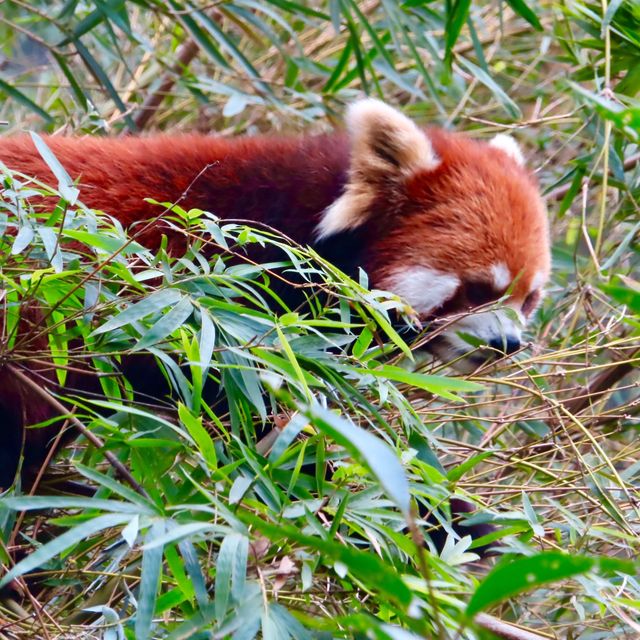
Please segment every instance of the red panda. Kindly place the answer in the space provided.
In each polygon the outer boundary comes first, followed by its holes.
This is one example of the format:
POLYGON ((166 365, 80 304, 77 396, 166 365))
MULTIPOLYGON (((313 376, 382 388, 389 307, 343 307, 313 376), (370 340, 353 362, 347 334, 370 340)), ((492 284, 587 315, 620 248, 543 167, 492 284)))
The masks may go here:
MULTIPOLYGON (((47 137, 45 141, 73 179, 77 179, 83 203, 108 212, 128 228, 158 215, 158 208, 143 199, 151 197, 213 212, 219 217, 250 220, 277 228, 299 243, 311 245, 352 276, 360 266, 368 273, 371 287, 390 290, 406 300, 421 319, 450 316, 494 301, 509 292, 505 303, 514 313, 501 310, 470 313, 455 321, 428 346, 438 357, 446 361, 456 359, 458 368, 467 371, 498 354, 510 353, 520 348, 522 326, 535 307, 551 269, 546 212, 536 182, 524 166, 522 153, 514 139, 500 134, 487 143, 436 128, 421 129, 400 112, 378 100, 366 99, 353 104, 347 111, 346 131, 327 135, 296 137, 243 137, 228 139, 198 135, 137 137, 115 139, 47 137), (458 335, 461 331, 476 337, 487 347, 474 349, 458 335)), ((53 177, 29 137, 0 138, 0 161, 10 168, 50 183, 53 177)), ((4 429, 13 422, 16 430, 47 417, 33 412, 23 394, 15 390, 11 403, 1 400, 16 383, 0 370, 0 418, 4 429)), ((158 247, 164 233, 175 252, 183 251, 183 236, 154 224, 137 240, 151 248, 158 247)))

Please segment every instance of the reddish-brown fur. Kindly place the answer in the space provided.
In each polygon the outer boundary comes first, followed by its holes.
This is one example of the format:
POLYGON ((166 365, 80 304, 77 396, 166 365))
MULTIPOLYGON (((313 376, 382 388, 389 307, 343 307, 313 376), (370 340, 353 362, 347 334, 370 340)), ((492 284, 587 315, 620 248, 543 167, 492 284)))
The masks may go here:
POLYGON ((503 261, 517 277, 513 288, 512 299, 516 304, 523 301, 536 274, 549 270, 547 217, 541 214, 537 184, 526 170, 505 158, 503 151, 488 149, 485 144, 438 130, 432 130, 428 133, 442 162, 433 172, 415 174, 407 185, 408 215, 399 217, 398 224, 391 227, 372 271, 384 261, 384 254, 389 253, 406 261, 417 245, 427 257, 429 265, 444 272, 456 272, 465 277, 475 277, 490 265, 503 261), (415 245, 407 245, 406 237, 415 237, 415 245))
MULTIPOLYGON (((253 220, 279 229, 300 243, 314 244, 317 226, 325 211, 341 194, 350 175, 350 141, 344 133, 315 137, 226 139, 202 136, 104 139, 49 137, 44 140, 80 187, 80 199, 88 206, 104 210, 133 230, 138 222, 156 217, 163 209, 143 201, 147 197, 208 210, 223 218, 253 220)), ((519 305, 527 294, 536 274, 549 272, 549 261, 546 222, 534 180, 503 151, 462 136, 434 129, 427 132, 440 163, 434 170, 416 172, 402 180, 383 171, 364 177, 365 187, 375 193, 367 219, 347 239, 348 251, 337 251, 342 233, 327 237, 318 246, 341 267, 351 270, 359 264, 368 272, 373 286, 384 286, 384 278, 400 266, 423 263, 444 272, 457 274, 462 280, 503 261, 517 277, 511 301, 519 305)), ((55 415, 35 401, 0 367, 0 421, 3 429, 17 429, 55 415)), ((0 160, 11 169, 55 185, 54 177, 37 152, 30 137, 0 139, 0 160)), ((172 235, 165 225, 155 224, 138 240, 151 248, 158 247, 162 234, 170 233, 169 243, 175 253, 184 249, 182 234, 172 235)), ((35 463, 43 456, 45 432, 27 435, 26 455, 35 463)), ((80 387, 89 384, 81 377, 70 382, 80 387)))
MULTIPOLYGON (((266 223, 302 243, 313 243, 316 226, 322 213, 339 195, 345 183, 349 160, 349 146, 345 135, 296 138, 263 137, 227 139, 204 136, 105 139, 49 137, 44 139, 73 179, 79 180, 81 200, 90 207, 99 208, 118 218, 126 227, 159 215, 161 208, 143 201, 148 197, 208 210, 223 218, 237 218, 266 223)), ((363 231, 367 239, 367 263, 363 264, 376 287, 391 266, 413 261, 417 247, 434 269, 472 274, 495 262, 505 261, 512 271, 521 274, 515 283, 514 300, 522 301, 535 274, 549 269, 546 220, 536 208, 539 197, 536 183, 527 171, 507 159, 503 151, 490 148, 484 143, 437 129, 427 131, 442 164, 434 170, 413 175, 402 192, 392 192, 393 202, 389 202, 389 190, 380 189, 373 218, 363 231)), ((55 185, 52 174, 35 149, 30 137, 3 138, 0 147, 0 158, 8 167, 55 185)), ((150 229, 140 241, 150 247, 157 247, 165 226, 150 229)), ((184 236, 175 234, 174 241, 181 244, 184 236)))
MULTIPOLYGON (((159 201, 180 202, 184 206, 210 211, 223 218, 237 218, 262 222, 283 230, 291 237, 300 241, 309 241, 320 214, 338 195, 343 184, 348 163, 348 143, 344 136, 299 138, 249 137, 230 139, 198 135, 110 139, 90 137, 79 138, 45 137, 45 141, 72 178, 79 181, 81 200, 90 207, 101 209, 116 217, 126 226, 158 216, 163 208, 144 202, 149 197, 159 201)), ((2 139, 0 146, 0 159, 10 168, 54 185, 55 179, 35 148, 29 136, 2 139)), ((149 247, 157 247, 166 227, 150 229, 141 241, 149 247)), ((174 239, 182 243, 182 236, 174 239)))

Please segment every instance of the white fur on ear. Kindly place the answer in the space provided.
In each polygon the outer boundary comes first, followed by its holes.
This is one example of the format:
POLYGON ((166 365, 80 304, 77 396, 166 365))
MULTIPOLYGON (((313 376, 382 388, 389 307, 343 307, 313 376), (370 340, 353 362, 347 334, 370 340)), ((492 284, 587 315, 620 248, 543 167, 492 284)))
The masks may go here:
POLYGON ((427 136, 414 122, 396 109, 379 100, 370 98, 356 102, 349 107, 346 116, 347 127, 352 140, 352 163, 355 167, 386 170, 395 168, 406 176, 418 170, 433 170, 438 166, 439 161, 427 136))
POLYGON ((427 135, 408 118, 399 111, 377 99, 364 99, 353 104, 348 108, 346 116, 347 129, 351 139, 351 154, 349 176, 343 195, 327 208, 317 228, 317 238, 321 239, 338 232, 358 227, 365 222, 370 213, 370 208, 380 188, 391 188, 394 182, 399 185, 416 171, 436 169, 440 162, 427 135))
POLYGON ((497 134, 489 143, 490 146, 502 150, 520 166, 524 166, 525 162, 524 156, 520 146, 512 136, 505 134, 497 134))
POLYGON ((316 228, 316 238, 320 240, 339 232, 358 227, 365 222, 368 210, 373 200, 373 195, 365 189, 358 190, 355 186, 348 185, 344 194, 335 201, 324 212, 321 219, 316 228))

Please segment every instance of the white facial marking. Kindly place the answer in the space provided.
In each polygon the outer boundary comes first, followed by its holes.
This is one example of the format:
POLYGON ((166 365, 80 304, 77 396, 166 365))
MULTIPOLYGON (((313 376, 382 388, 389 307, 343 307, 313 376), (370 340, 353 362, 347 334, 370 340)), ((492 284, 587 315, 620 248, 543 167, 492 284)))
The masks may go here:
POLYGON ((439 307, 454 295, 460 284, 460 280, 457 276, 426 267, 420 266, 415 266, 397 270, 390 276, 386 278, 382 284, 384 288, 403 298, 418 314, 428 314, 439 307))
MULTIPOLYGON (((474 351, 474 347, 460 337, 458 333, 469 334, 488 346, 492 340, 505 341, 509 339, 520 342, 524 324, 522 314, 514 314, 512 309, 497 309, 499 310, 472 313, 451 324, 441 336, 443 341, 434 344, 430 349, 435 355, 444 362, 448 362, 474 351)), ((477 369, 478 362, 461 358, 455 362, 454 367, 465 374, 477 369)))
POLYGON ((532 280, 530 287, 530 291, 533 292, 537 290, 542 288, 545 283, 546 283, 547 277, 544 272, 537 272, 532 280))
POLYGON ((501 291, 507 289, 512 282, 512 278, 509 270, 507 266, 504 262, 499 262, 491 266, 491 273, 493 280, 493 284, 496 291, 501 291))
MULTIPOLYGON (((493 311, 479 312, 470 314, 453 323, 447 333, 455 333, 459 331, 470 334, 486 343, 490 342, 493 339, 499 339, 506 336, 521 339, 522 327, 518 319, 514 318, 514 315, 511 310, 502 309, 498 309, 493 311)), ((470 346, 463 342, 468 348, 470 346)), ((459 340, 458 336, 454 336, 459 340)))
POLYGON ((525 162, 524 156, 520 147, 516 140, 508 134, 497 134, 489 143, 489 145, 495 148, 502 150, 520 166, 524 166, 525 162))

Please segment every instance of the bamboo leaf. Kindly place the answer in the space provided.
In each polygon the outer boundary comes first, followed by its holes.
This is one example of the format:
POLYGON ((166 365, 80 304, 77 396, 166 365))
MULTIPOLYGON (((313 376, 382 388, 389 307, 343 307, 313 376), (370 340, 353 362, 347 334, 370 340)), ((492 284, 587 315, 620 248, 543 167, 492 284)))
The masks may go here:
POLYGON ((500 564, 491 571, 478 586, 467 607, 466 614, 471 617, 480 611, 517 594, 530 591, 540 586, 585 573, 595 567, 599 567, 606 571, 617 570, 632 574, 634 570, 633 563, 607 558, 597 558, 565 554, 558 552, 544 552, 530 557, 511 559, 500 564))
POLYGON ((39 106, 19 90, 14 87, 1 78, 0 79, 0 93, 3 93, 35 113, 43 119, 48 124, 53 122, 52 116, 46 111, 39 106))
POLYGON ((147 546, 161 536, 165 534, 166 526, 164 521, 157 521, 152 525, 145 538, 145 546, 143 550, 140 583, 137 601, 137 613, 135 619, 135 628, 136 640, 146 640, 152 637, 152 626, 162 566, 163 549, 162 545, 147 546))
POLYGON ((467 69, 472 76, 476 78, 490 90, 509 116, 518 119, 522 118, 522 112, 515 102, 510 98, 491 76, 482 69, 462 56, 456 59, 461 65, 467 69))
POLYGON ((72 180, 67 172, 40 136, 36 132, 31 132, 30 135, 39 153, 55 177, 58 182, 58 189, 62 197, 72 206, 75 204, 79 194, 79 190, 74 186, 72 180))
POLYGON ((523 0, 507 0, 507 2, 514 12, 522 17, 533 26, 536 30, 540 31, 544 30, 534 10, 523 0))
POLYGON ((371 433, 355 425, 351 422, 317 405, 313 405, 303 413, 313 420, 315 425, 347 449, 367 466, 377 479, 387 494, 394 502, 404 515, 408 517, 410 505, 410 495, 408 482, 403 467, 398 458, 389 446, 371 433))
POLYGON ((189 297, 184 296, 180 299, 177 304, 173 307, 147 330, 140 338, 132 350, 136 351, 141 350, 157 344, 175 332, 178 328, 182 327, 193 312, 193 304, 189 297))
POLYGON ((183 299, 183 294, 175 289, 165 289, 153 293, 136 303, 130 306, 120 313, 110 319, 104 324, 93 331, 92 335, 98 335, 103 334, 133 323, 144 318, 149 315, 171 307, 183 299))
POLYGON ((451 63, 453 48, 457 41, 463 26, 467 20, 471 4, 471 0, 447 0, 446 5, 447 9, 445 31, 446 36, 445 41, 445 61, 449 64, 451 63))

